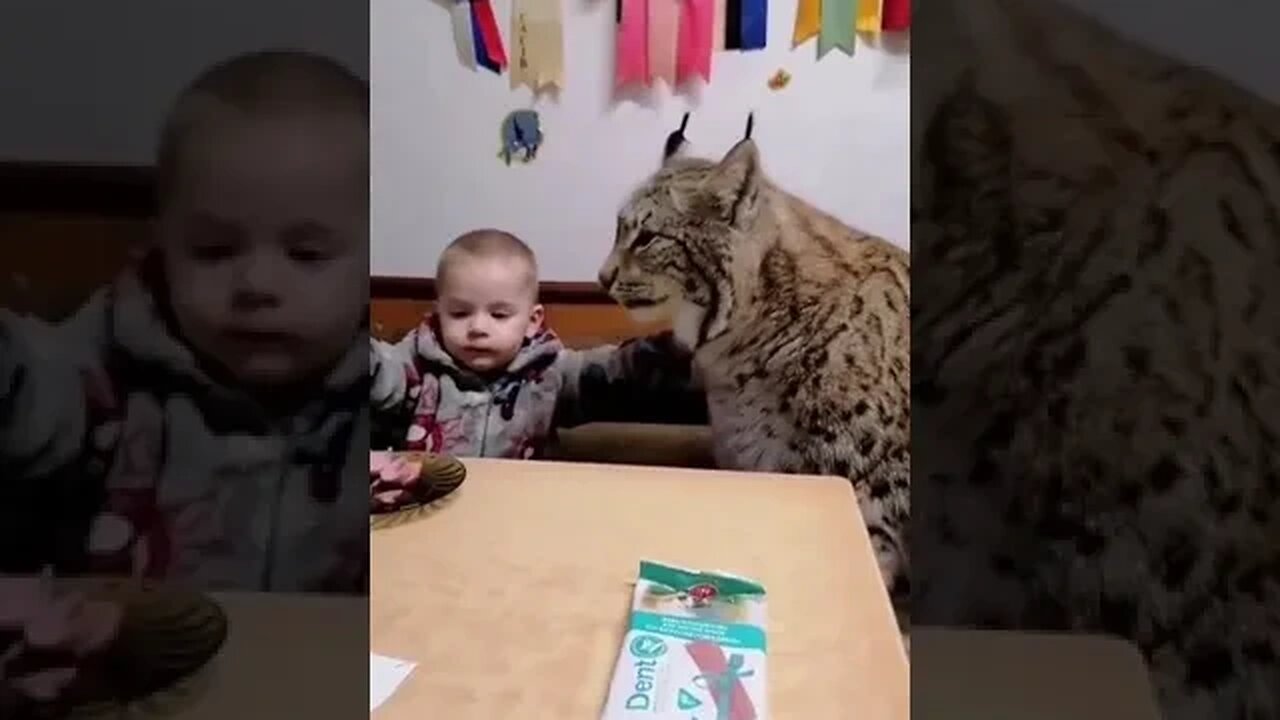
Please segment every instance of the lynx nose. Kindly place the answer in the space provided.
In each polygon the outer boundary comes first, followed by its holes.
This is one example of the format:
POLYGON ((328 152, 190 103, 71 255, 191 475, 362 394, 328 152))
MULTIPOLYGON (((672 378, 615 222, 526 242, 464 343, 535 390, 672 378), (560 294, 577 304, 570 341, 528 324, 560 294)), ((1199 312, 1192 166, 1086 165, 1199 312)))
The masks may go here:
POLYGON ((606 292, 610 290, 618 275, 618 270, 615 268, 603 268, 598 275, 599 282, 606 292))

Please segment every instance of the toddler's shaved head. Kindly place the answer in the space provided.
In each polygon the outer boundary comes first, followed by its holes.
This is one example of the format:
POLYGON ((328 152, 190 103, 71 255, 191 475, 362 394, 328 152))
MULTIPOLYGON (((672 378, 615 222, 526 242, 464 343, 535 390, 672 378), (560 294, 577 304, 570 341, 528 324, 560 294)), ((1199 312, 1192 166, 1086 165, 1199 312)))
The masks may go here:
POLYGON ((313 118, 348 116, 358 119, 367 128, 369 113, 369 87, 367 82, 337 62, 321 55, 295 50, 265 50, 239 55, 210 67, 185 88, 174 103, 165 121, 158 149, 157 168, 162 202, 173 189, 190 145, 206 141, 207 130, 220 124, 258 120, 271 117, 298 116, 313 118))
POLYGON ((450 268, 460 262, 470 259, 493 260, 511 262, 520 268, 531 299, 536 299, 538 271, 536 257, 532 250, 519 238, 508 232, 490 228, 469 231, 452 241, 439 258, 436 275, 436 284, 442 288, 447 281, 450 268))

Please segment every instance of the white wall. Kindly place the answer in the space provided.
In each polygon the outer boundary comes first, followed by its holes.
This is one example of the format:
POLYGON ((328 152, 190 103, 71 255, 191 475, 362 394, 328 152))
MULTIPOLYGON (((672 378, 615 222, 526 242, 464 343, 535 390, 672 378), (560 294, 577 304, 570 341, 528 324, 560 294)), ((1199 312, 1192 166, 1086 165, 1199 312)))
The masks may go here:
MULTIPOLYGON (((542 158, 534 165, 506 170, 497 165, 497 124, 502 114, 526 103, 527 91, 510 92, 506 77, 467 74, 456 62, 446 13, 438 0, 370 0, 373 48, 360 20, 365 3, 262 0, 12 0, 0 4, 0 160, 143 164, 151 160, 161 114, 174 93, 203 65, 235 52, 283 44, 325 51, 361 69, 372 49, 375 131, 373 272, 428 275, 439 246, 457 230, 483 220, 531 222, 528 207, 544 200, 562 220, 549 236, 530 237, 542 252, 559 252, 557 279, 589 278, 607 243, 613 206, 588 206, 589 198, 613 197, 653 167, 662 141, 687 103, 663 98, 657 108, 605 104, 612 45, 609 0, 564 0, 569 14, 567 68, 569 86, 559 110, 542 107, 550 135, 542 158), (450 215, 487 206, 495 208, 478 219, 450 215), (592 106, 593 115, 574 114, 573 108, 592 106), (511 193, 532 185, 534 196, 511 193), (498 183, 474 183, 477 173, 498 183), (587 192, 566 182, 577 177, 587 192)), ((906 139, 908 61, 865 52, 852 61, 834 54, 815 65, 812 44, 790 53, 788 41, 794 0, 771 1, 770 49, 762 53, 717 53, 711 88, 695 111, 691 132, 695 151, 718 155, 738 134, 748 105, 758 110, 758 133, 769 169, 799 192, 837 194, 821 186, 823 177, 871 177, 871 183, 848 187, 845 216, 906 243, 906 164, 882 161, 894 152, 873 130, 896 123, 906 139), (852 147, 841 156, 832 151, 798 173, 786 165, 805 142, 811 147, 852 147), (782 57, 794 73, 793 85, 775 99, 763 85, 782 57), (866 122, 837 126, 818 114, 827 107, 866 122), (903 99, 896 107, 884 99, 896 95, 903 99), (829 104, 820 90, 833 87, 829 104), (880 206, 880 193, 895 193, 880 206)), ((1275 0, 1236 0, 1230 12, 1207 13, 1193 0, 1167 0, 1156 14, 1135 4, 1093 0, 1066 0, 1163 51, 1209 66, 1280 102, 1280 76, 1272 30, 1275 0)), ((507 36, 508 0, 497 0, 507 36)))
MULTIPOLYGON (((794 51, 789 47, 796 0, 770 1, 768 47, 763 51, 714 53, 711 82, 696 100, 671 96, 663 86, 650 103, 612 102, 614 11, 613 0, 565 0, 565 85, 558 103, 546 97, 532 103, 529 89, 511 90, 508 76, 463 67, 455 52, 449 14, 439 0, 373 0, 371 7, 371 64, 373 127, 371 272, 376 275, 432 276, 437 254, 456 234, 480 226, 497 226, 520 235, 538 252, 544 280, 591 281, 612 241, 616 213, 626 194, 658 166, 663 143, 686 109, 693 111, 688 133, 692 153, 718 157, 741 137, 748 111, 755 110, 755 132, 766 170, 781 184, 852 224, 907 246, 909 235, 909 58, 861 46, 853 58, 834 52, 817 62, 813 41, 794 51), (533 163, 505 165, 498 157, 500 122, 509 111, 530 106, 540 111, 546 141, 533 163), (765 81, 781 66, 793 74, 791 84, 780 93, 769 90, 765 81)), ((496 0, 495 9, 509 47, 510 0, 496 0)))

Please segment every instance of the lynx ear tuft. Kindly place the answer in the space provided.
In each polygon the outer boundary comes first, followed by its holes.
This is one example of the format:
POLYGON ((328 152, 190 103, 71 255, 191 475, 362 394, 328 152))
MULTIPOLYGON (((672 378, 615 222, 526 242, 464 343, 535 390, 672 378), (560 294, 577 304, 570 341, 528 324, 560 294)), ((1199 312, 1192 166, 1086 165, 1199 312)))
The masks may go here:
POLYGON ((690 117, 690 113, 686 112, 683 116, 682 121, 678 129, 670 134, 666 141, 664 149, 663 161, 665 162, 681 154, 687 144, 685 133, 690 117))

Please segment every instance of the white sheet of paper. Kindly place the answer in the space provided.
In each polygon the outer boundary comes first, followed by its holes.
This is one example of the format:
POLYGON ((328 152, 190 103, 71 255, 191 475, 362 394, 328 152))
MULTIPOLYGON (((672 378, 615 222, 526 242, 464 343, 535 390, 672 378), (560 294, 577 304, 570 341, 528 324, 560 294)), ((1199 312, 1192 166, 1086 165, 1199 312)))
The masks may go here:
POLYGON ((416 666, 414 662, 392 658, 370 653, 370 712, 374 710, 386 701, 416 666))

